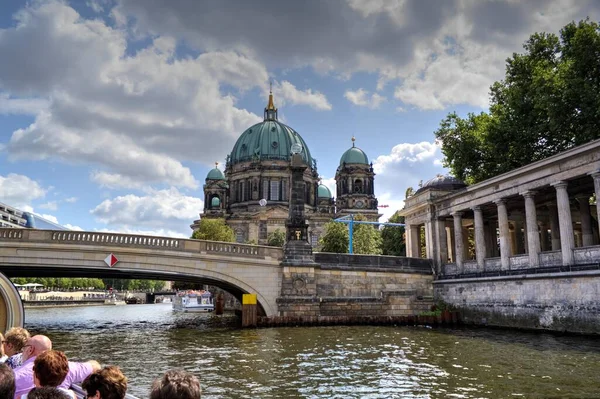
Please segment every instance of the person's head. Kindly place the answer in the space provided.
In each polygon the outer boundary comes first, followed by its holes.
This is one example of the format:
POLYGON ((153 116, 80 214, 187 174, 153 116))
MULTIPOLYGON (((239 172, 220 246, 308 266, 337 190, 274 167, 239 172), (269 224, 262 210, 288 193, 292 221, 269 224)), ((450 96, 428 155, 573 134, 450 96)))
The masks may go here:
POLYGON ((22 348, 22 360, 25 361, 30 358, 35 357, 48 350, 52 350, 52 345, 51 341, 47 336, 41 335, 35 335, 27 340, 26 344, 22 348))
POLYGON ((1 332, 0 334, 0 342, 2 342, 2 345, 0 345, 0 357, 2 357, 6 355, 4 348, 5 339, 3 334, 1 332))
POLYGON ((34 381, 35 387, 58 387, 64 380, 69 370, 69 366, 67 358, 63 352, 52 350, 47 350, 36 356, 33 367, 34 381))
POLYGON ((29 333, 26 329, 19 327, 13 327, 7 331, 3 340, 2 339, 3 347, 4 351, 7 356, 12 356, 20 352, 27 341, 30 337, 29 333))
POLYGON ((27 399, 72 399, 65 392, 60 390, 55 387, 38 387, 31 390, 27 395, 27 399))
POLYGON ((176 369, 167 371, 162 377, 155 379, 152 385, 150 396, 149 399, 197 399, 201 398, 201 387, 198 378, 192 374, 183 370, 176 369))
POLYGON ((87 392, 87 398, 100 399, 124 399, 127 389, 127 379, 117 366, 107 366, 89 375, 82 383, 82 388, 87 392))
POLYGON ((0 398, 13 398, 15 393, 15 379, 14 374, 12 369, 5 364, 0 364, 0 398))

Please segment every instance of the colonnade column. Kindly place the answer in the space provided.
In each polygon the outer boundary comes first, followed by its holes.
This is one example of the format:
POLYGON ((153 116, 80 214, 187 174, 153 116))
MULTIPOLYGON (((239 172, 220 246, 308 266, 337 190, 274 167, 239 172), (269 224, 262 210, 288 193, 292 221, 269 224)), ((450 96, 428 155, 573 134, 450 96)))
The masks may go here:
POLYGON ((510 245, 510 234, 508 222, 508 217, 506 205, 506 200, 500 199, 493 202, 497 205, 498 221, 500 237, 500 246, 501 268, 503 270, 508 270, 510 265, 509 263, 510 245))
POLYGON ((591 175, 594 181, 595 194, 596 198, 596 199, 597 221, 599 225, 599 232, 600 230, 600 170, 599 172, 593 173, 591 175))
POLYGON ((475 240, 475 246, 476 258, 479 270, 482 271, 485 269, 486 246, 485 239, 484 224, 483 219, 482 210, 480 206, 476 206, 472 208, 474 212, 474 218, 475 240))
POLYGON ((568 183, 565 181, 559 181, 559 182, 552 184, 556 190, 559 225, 562 256, 563 265, 569 265, 573 264, 573 259, 574 239, 572 221, 569 198, 567 188, 568 183))
POLYGON ((436 243, 437 248, 436 254, 438 266, 437 274, 441 274, 443 265, 447 263, 448 256, 447 237, 446 235, 445 220, 441 219, 436 219, 434 223, 437 238, 436 243))
POLYGON ((584 195, 582 196, 578 196, 577 199, 579 204, 580 216, 581 220, 582 238, 582 246, 589 246, 593 245, 594 238, 593 236, 591 215, 589 201, 589 195, 584 195))
POLYGON ((521 194, 525 199, 526 224, 527 228, 527 244, 530 266, 535 267, 539 266, 540 241, 538 232, 537 215, 535 201, 534 199, 535 193, 534 191, 527 191, 521 194))
POLYGON ((432 222, 428 221, 426 221, 424 225, 425 233, 425 250, 426 258, 433 260, 434 258, 434 246, 433 231, 433 227, 432 222))
POLYGON ((463 271, 464 249, 463 231, 462 224, 462 212, 455 212, 452 213, 454 224, 455 251, 455 262, 460 273, 464 272, 463 271))
POLYGON ((552 251, 557 251, 561 249, 561 245, 559 225, 558 214, 557 208, 556 204, 546 204, 549 211, 550 226, 551 234, 551 241, 552 251))
POLYGON ((447 240, 448 258, 451 263, 455 263, 455 252, 454 243, 453 226, 450 226, 450 223, 445 223, 446 237, 447 240))

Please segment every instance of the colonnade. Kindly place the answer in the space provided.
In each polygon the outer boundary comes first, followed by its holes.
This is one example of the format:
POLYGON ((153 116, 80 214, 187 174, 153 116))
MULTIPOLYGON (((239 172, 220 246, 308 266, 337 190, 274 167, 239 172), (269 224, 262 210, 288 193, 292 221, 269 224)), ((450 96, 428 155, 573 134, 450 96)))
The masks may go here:
POLYGON ((439 265, 454 263, 459 274, 465 272, 466 263, 480 271, 486 271, 486 259, 499 257, 499 268, 507 271, 510 267, 510 256, 527 254, 528 267, 545 266, 540 258, 540 252, 556 251, 561 254, 562 265, 574 265, 574 249, 578 247, 587 247, 599 244, 600 218, 600 206, 595 206, 596 211, 593 217, 590 197, 600 198, 600 171, 581 176, 576 184, 568 180, 560 180, 551 183, 547 186, 521 192, 517 195, 496 198, 489 202, 473 205, 465 209, 452 209, 444 215, 437 215, 435 208, 422 224, 406 224, 407 257, 421 257, 422 246, 425 246, 425 257, 432 259, 439 265), (593 179, 593 192, 590 183, 584 179, 593 179), (572 213, 572 202, 575 208, 572 213))

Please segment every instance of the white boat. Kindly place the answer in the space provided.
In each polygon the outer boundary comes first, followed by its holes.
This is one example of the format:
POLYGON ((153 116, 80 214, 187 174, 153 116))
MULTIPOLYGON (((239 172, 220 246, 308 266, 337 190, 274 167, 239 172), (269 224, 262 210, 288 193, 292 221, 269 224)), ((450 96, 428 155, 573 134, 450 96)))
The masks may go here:
POLYGON ((214 311, 214 305, 212 295, 209 291, 204 290, 198 291, 188 290, 190 291, 184 291, 178 292, 173 301, 173 310, 185 312, 210 312, 214 311))

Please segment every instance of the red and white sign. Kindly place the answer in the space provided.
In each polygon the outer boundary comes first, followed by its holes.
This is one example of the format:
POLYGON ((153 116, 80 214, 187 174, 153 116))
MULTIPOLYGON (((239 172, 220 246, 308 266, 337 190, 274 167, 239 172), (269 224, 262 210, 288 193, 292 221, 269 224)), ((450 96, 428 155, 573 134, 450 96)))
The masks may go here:
POLYGON ((104 260, 104 261, 109 267, 113 267, 118 261, 117 257, 114 254, 110 253, 104 260))

